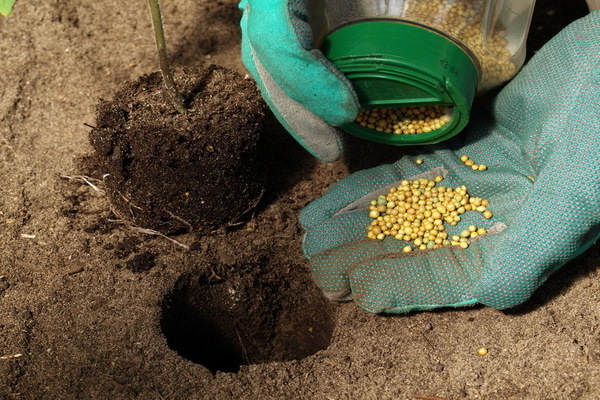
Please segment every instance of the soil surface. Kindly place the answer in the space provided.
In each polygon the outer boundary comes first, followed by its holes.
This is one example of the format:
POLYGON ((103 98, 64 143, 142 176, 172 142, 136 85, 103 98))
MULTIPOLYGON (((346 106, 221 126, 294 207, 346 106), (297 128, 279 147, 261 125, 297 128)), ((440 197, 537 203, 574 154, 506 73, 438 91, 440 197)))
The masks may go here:
MULTIPOLYGON (((238 225, 202 237, 193 232, 165 235, 123 222, 111 209, 108 184, 82 163, 94 152, 89 137, 99 99, 112 99, 125 84, 155 71, 157 63, 147 6, 136 2, 76 0, 17 0, 12 17, 0 19, 0 313, 0 399, 276 399, 371 400, 426 399, 600 399, 600 249, 597 245, 552 276, 526 304, 504 312, 482 307, 391 316, 371 315, 348 303, 330 303, 313 286, 302 252, 298 213, 310 201, 321 196, 330 185, 351 172, 390 161, 416 149, 390 148, 350 138, 346 159, 329 165, 316 161, 273 122, 266 127, 267 184, 257 208, 238 225), (476 353, 482 346, 489 350, 484 357, 476 353)), ((212 63, 246 75, 240 60, 239 12, 236 0, 183 0, 162 4, 167 38, 175 66, 207 69, 212 63)), ((538 0, 529 43, 530 56, 567 23, 586 14, 585 1, 538 0)))

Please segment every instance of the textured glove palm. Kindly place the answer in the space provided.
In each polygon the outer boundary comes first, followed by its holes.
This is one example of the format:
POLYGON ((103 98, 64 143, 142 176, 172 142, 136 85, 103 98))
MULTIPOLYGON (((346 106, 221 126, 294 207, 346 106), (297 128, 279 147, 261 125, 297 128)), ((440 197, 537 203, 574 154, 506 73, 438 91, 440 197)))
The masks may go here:
POLYGON ((332 299, 352 299, 367 311, 396 313, 450 306, 454 307, 480 303, 502 310, 525 301, 555 270, 590 246, 597 239, 600 228, 600 128, 600 12, 596 12, 569 26, 549 42, 496 98, 492 106, 493 117, 479 114, 464 133, 450 142, 430 148, 421 166, 406 156, 396 163, 358 172, 338 182, 321 198, 309 204, 301 214, 301 223, 305 230, 304 251, 310 260, 314 281, 332 299), (465 213, 460 224, 447 231, 459 232, 471 223, 488 229, 490 233, 473 240, 468 249, 446 246, 438 249, 403 253, 402 248, 408 243, 389 237, 382 241, 366 239, 366 228, 370 221, 366 205, 387 187, 420 174, 434 174, 444 173, 446 186, 466 185, 471 195, 488 199, 495 216, 488 221, 475 211, 465 213), (463 153, 488 166, 488 171, 474 171, 458 160, 463 153))

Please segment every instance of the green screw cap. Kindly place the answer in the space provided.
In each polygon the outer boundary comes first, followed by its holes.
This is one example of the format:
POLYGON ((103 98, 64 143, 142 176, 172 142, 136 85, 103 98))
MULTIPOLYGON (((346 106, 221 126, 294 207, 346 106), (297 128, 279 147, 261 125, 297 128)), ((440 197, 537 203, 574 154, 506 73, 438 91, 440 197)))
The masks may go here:
POLYGON ((479 71, 474 60, 465 49, 448 37, 432 29, 402 21, 388 20, 369 20, 343 26, 329 34, 320 45, 321 52, 353 83, 362 109, 436 105, 452 107, 452 120, 439 129, 425 133, 408 135, 380 132, 353 122, 343 125, 342 129, 357 136, 380 143, 395 145, 433 144, 450 138, 460 132, 469 120, 470 110, 480 77, 479 71))

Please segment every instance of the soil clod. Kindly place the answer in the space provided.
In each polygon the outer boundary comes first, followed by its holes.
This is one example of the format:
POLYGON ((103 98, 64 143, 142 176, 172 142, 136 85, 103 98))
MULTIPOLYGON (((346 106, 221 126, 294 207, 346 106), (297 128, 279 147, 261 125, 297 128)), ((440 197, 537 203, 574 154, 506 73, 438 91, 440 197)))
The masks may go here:
POLYGON ((116 215, 141 227, 157 230, 162 233, 193 232, 206 233, 234 224, 255 207, 264 190, 265 166, 261 152, 266 107, 254 83, 233 71, 214 65, 204 69, 179 69, 174 77, 185 98, 188 113, 179 115, 165 97, 162 79, 158 72, 143 76, 138 80, 125 86, 111 101, 102 101, 98 104, 96 127, 90 132, 90 139, 96 153, 97 163, 105 176, 107 195, 116 215))

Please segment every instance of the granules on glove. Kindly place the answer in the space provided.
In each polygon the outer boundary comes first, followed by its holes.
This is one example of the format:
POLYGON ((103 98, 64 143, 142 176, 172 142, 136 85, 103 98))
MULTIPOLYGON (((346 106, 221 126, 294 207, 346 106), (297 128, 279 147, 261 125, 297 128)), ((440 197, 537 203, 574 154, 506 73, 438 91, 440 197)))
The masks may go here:
POLYGON ((484 164, 476 164, 474 160, 473 160, 467 155, 462 155, 460 158, 461 162, 463 162, 466 166, 470 166, 473 170, 486 171, 488 167, 484 164))
MULTIPOLYGON (((471 210, 481 212, 485 218, 491 218, 492 214, 487 208, 489 200, 469 195, 465 185, 454 188, 436 185, 443 180, 443 176, 437 176, 432 180, 425 179, 407 180, 402 181, 399 186, 392 187, 386 196, 380 196, 375 200, 370 201, 369 215, 373 220, 368 227, 367 237, 371 239, 382 240, 389 236, 412 243, 419 250, 433 249, 449 245, 456 245, 466 249, 471 239, 487 233, 486 229, 470 225, 458 235, 449 236, 445 228, 445 222, 455 227, 461 219, 461 214, 471 210)), ((408 252, 412 251, 412 246, 406 246, 403 251, 408 252)))

